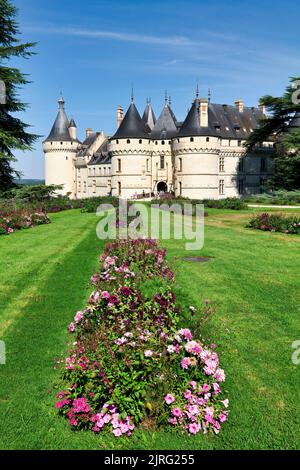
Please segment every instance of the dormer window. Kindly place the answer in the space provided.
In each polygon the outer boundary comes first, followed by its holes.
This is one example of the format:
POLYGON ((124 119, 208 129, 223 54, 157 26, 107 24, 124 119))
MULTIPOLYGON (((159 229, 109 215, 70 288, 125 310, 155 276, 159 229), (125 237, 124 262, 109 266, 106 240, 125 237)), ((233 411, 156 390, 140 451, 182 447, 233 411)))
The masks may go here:
POLYGON ((220 132, 221 129, 219 125, 215 125, 215 130, 218 132, 220 132))

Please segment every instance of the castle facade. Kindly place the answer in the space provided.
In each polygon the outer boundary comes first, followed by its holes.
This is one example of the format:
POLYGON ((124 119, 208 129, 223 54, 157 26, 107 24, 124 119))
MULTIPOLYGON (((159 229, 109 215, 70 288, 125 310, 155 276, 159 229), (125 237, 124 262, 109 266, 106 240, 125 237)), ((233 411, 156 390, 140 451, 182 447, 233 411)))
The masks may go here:
POLYGON ((241 100, 237 100, 234 105, 211 104, 210 99, 199 98, 198 91, 184 122, 177 121, 167 97, 160 115, 156 118, 149 100, 142 117, 135 106, 133 98, 125 115, 121 106, 117 109, 117 130, 113 136, 107 136, 103 131, 95 132, 91 129, 87 129, 85 138, 82 143, 78 138, 76 125, 73 119, 69 121, 65 111, 65 100, 60 97, 58 114, 49 135, 43 143, 45 158, 45 176, 46 184, 63 184, 62 194, 75 198, 112 195, 127 198, 139 197, 164 192, 171 192, 176 195, 195 199, 235 197, 245 194, 258 193, 263 188, 265 180, 272 174, 273 168, 274 144, 272 139, 262 143, 249 153, 244 146, 246 139, 264 117, 264 108, 247 108, 241 100))

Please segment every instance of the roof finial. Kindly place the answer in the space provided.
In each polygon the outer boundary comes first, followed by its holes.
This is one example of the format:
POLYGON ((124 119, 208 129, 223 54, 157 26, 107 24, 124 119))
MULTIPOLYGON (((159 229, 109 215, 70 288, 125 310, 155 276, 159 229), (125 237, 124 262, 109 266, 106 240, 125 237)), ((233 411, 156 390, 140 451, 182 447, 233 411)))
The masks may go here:
POLYGON ((63 108, 65 103, 65 101, 63 97, 62 92, 60 92, 60 97, 58 101, 60 109, 61 108, 63 108))
POLYGON ((168 94, 166 90, 165 92, 165 105, 167 105, 168 101, 168 94))
POLYGON ((149 96, 149 104, 151 104, 151 96, 149 96))
POLYGON ((199 96, 199 80, 197 80, 196 91, 196 97, 198 100, 199 96))
POLYGON ((171 99, 171 95, 169 95, 169 105, 170 107, 172 102, 171 99))
POLYGON ((211 101, 211 93, 212 95, 211 90, 209 87, 208 92, 208 103, 212 102, 211 101))
POLYGON ((132 83, 131 90, 131 101, 133 104, 134 100, 134 90, 133 85, 132 83))

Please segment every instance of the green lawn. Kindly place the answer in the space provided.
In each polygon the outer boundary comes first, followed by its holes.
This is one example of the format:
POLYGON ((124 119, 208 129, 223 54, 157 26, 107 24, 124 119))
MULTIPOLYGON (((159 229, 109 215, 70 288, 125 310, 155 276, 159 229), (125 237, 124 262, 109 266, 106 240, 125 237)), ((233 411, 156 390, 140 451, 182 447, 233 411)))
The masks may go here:
MULTIPOLYGON (((60 374, 54 363, 66 350, 67 326, 77 310, 83 307, 90 292, 89 279, 97 264, 102 245, 95 236, 96 216, 75 210, 52 215, 52 224, 0 238, 0 339, 6 342, 8 364, 0 366, 0 449, 222 449, 295 449, 300 447, 300 367, 292 364, 292 342, 300 338, 300 283, 299 279, 300 237, 249 230, 244 228, 245 222, 255 210, 242 212, 210 210, 206 219, 205 246, 200 255, 213 257, 209 263, 184 262, 179 258, 187 255, 182 241, 164 241, 170 260, 174 265, 176 279, 175 290, 179 304, 199 306, 205 298, 215 302, 216 312, 203 329, 204 335, 217 343, 222 365, 227 375, 226 386, 229 394, 231 415, 218 436, 183 436, 174 432, 137 430, 131 438, 117 438, 89 433, 73 433, 65 420, 59 417, 54 407, 55 389, 60 374)), ((182 324, 198 328, 197 319, 185 318, 182 324)))

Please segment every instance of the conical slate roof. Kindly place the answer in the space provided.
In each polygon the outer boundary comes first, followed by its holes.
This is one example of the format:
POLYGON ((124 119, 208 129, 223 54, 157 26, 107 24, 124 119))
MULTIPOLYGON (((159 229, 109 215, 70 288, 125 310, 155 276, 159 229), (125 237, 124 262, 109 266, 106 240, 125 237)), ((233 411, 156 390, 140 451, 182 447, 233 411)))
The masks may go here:
POLYGON ((57 116, 50 133, 46 140, 43 142, 54 141, 71 141, 75 140, 70 136, 69 129, 69 121, 65 112, 64 106, 65 102, 62 96, 58 101, 59 105, 59 110, 57 116))
POLYGON ((145 138, 149 137, 145 130, 145 127, 140 115, 134 103, 132 102, 129 107, 122 122, 120 126, 112 138, 112 139, 133 138, 145 138))
POLYGON ((173 137, 177 134, 177 128, 176 123, 177 121, 175 116, 168 103, 166 103, 162 111, 151 132, 151 138, 156 139, 169 139, 173 137))
POLYGON ((68 127, 70 128, 73 127, 77 128, 76 124, 73 118, 72 118, 70 122, 68 127))
POLYGON ((143 115, 142 120, 145 126, 147 132, 151 132, 156 122, 156 118, 150 102, 147 102, 147 104, 143 115))

